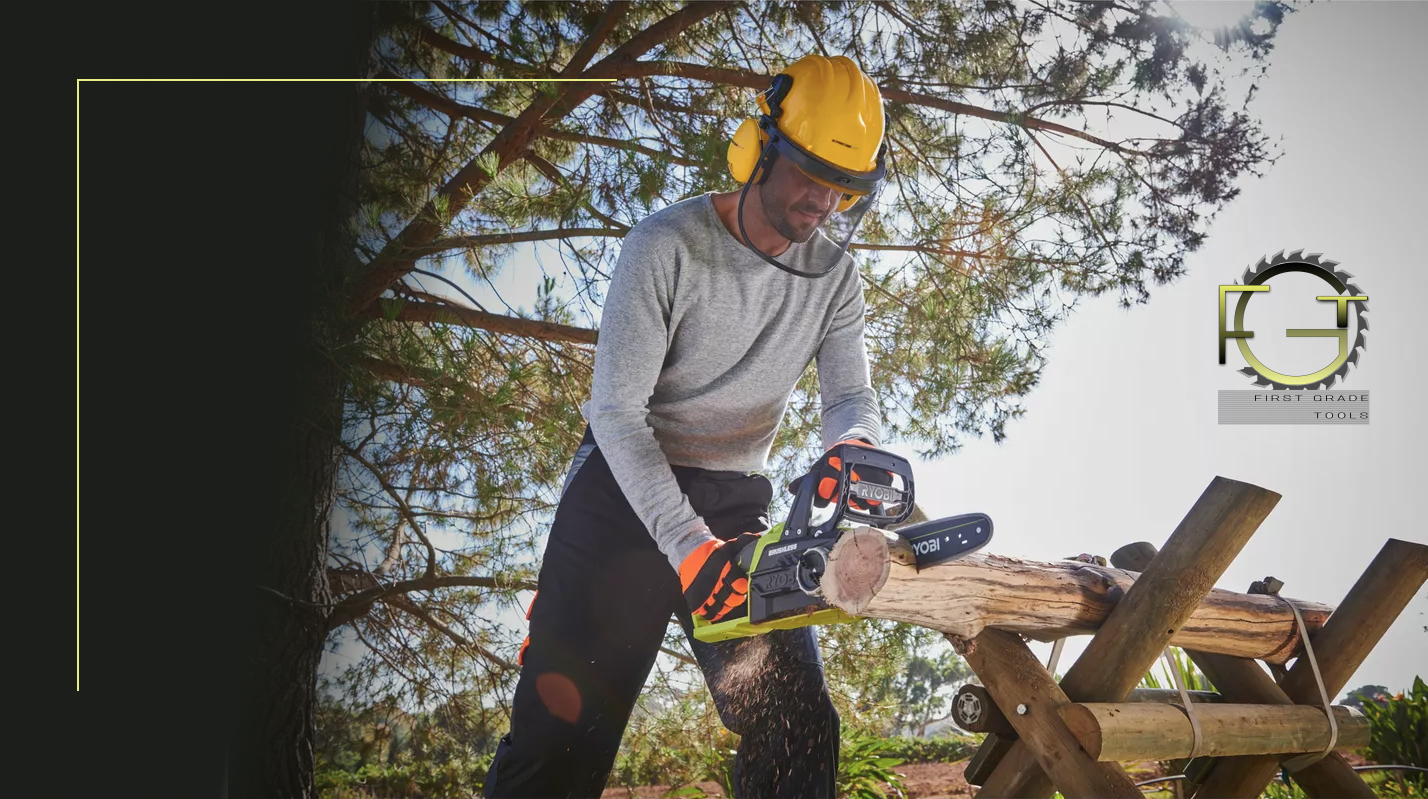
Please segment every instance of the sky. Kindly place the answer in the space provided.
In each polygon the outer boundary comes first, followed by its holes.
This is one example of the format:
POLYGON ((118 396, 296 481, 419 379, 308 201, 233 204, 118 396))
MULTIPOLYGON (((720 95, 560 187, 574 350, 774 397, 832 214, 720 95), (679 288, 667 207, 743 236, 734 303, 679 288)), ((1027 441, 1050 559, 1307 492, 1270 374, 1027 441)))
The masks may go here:
MULTIPOLYGON (((1242 193, 1216 218, 1205 246, 1187 259, 1188 275, 1173 285, 1154 288, 1149 304, 1121 311, 1112 296, 1086 301, 1052 337, 1048 368, 1003 443, 974 439, 952 458, 914 463, 918 486, 939 486, 921 501, 933 517, 980 510, 994 519, 995 537, 987 551, 1046 560, 1087 552, 1107 555, 1127 542, 1144 540, 1161 545, 1216 475, 1279 492, 1283 498, 1215 585, 1240 592, 1268 574, 1285 581, 1283 595, 1337 605, 1389 537, 1428 544, 1428 529, 1415 511, 1425 483, 1428 424, 1414 406, 1428 384, 1421 371, 1428 333, 1415 319, 1428 299, 1428 274, 1421 246, 1428 164, 1422 140, 1428 58, 1417 39, 1428 27, 1428 3, 1318 3, 1292 15, 1280 30, 1271 68, 1253 108, 1284 154, 1263 179, 1244 180, 1242 193), (1233 343, 1223 367, 1217 362, 1217 285, 1236 282, 1247 266, 1285 249, 1320 253, 1339 262, 1370 298, 1366 350, 1339 388, 1371 391, 1373 413, 1369 426, 1254 426, 1217 424, 1217 389, 1252 389, 1233 343)), ((1428 597, 1422 589, 1345 687, 1379 684, 1398 691, 1428 671, 1428 597)), ((1296 316, 1289 324, 1255 321, 1256 296, 1246 326, 1258 330, 1254 351, 1273 364, 1318 367, 1331 359, 1331 340, 1279 339, 1281 327, 1329 327, 1310 304, 1303 312, 1266 302, 1267 309, 1296 316)), ((1090 638, 1069 639, 1060 666, 1067 668, 1090 638)), ((1284 279, 1283 306, 1302 282, 1284 279)), ((1032 644, 1044 657, 1051 644, 1032 644)))
MULTIPOLYGON (((1417 40, 1428 27, 1428 3, 1342 2, 1305 6, 1285 22, 1252 110, 1284 153, 1263 178, 1242 179, 1242 193, 1216 217, 1205 245, 1187 258, 1188 274, 1172 285, 1153 287, 1149 303, 1122 311, 1113 296, 1087 299, 1050 338, 1049 364, 1002 443, 972 438, 957 455, 929 462, 892 442, 888 447, 912 458, 923 508, 934 517, 980 510, 993 517, 996 533, 987 551, 1046 561, 1086 552, 1107 555, 1123 544, 1144 539, 1160 546, 1216 475, 1251 483, 1281 494, 1280 502, 1215 585, 1238 592, 1269 574, 1285 581, 1285 596, 1337 605, 1389 537, 1428 544, 1428 530, 1414 511, 1425 480, 1428 421, 1413 409, 1428 383, 1421 370, 1428 333, 1414 318, 1428 303, 1428 276, 1420 246, 1428 163, 1423 142, 1428 55, 1417 40), (1365 352, 1339 388, 1371 391, 1373 413, 1369 426, 1218 425, 1217 389, 1252 389, 1233 342, 1225 366, 1217 358, 1217 285, 1236 282, 1260 257, 1302 249, 1338 261, 1367 295, 1371 327, 1365 352)), ((1283 372, 1311 371, 1332 358, 1332 341, 1282 338, 1284 327, 1330 327, 1333 313, 1294 298, 1325 289, 1292 275, 1252 301, 1247 327, 1258 331, 1254 351, 1283 372)), ((1372 683, 1405 690, 1428 661, 1428 593, 1421 589, 1345 688, 1372 683)), ((507 267, 496 286, 507 300, 527 308, 536 265, 507 267)), ((1181 14, 1196 24, 1231 20, 1247 3, 1181 3, 1181 14)), ((1059 669, 1064 672, 1090 639, 1070 638, 1059 669)), ((1051 644, 1032 644, 1045 657, 1051 644)))

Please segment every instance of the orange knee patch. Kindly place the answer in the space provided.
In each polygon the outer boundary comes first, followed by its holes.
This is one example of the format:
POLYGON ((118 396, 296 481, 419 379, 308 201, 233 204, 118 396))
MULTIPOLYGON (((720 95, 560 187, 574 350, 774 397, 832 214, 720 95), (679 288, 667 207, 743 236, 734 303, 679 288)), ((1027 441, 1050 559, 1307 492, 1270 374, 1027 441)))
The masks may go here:
POLYGON ((580 715, 582 700, 578 689, 570 678, 558 673, 549 672, 536 677, 537 692, 548 711, 555 717, 572 724, 576 723, 580 715))

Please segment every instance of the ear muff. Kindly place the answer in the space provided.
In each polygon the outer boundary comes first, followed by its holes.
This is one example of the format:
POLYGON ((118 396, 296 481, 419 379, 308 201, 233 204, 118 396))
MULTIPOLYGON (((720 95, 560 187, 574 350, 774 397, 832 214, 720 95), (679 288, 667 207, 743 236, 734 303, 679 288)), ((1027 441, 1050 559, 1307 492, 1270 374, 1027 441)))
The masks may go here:
MULTIPOLYGON (((730 173, 738 183, 743 184, 758 178, 755 174, 770 139, 769 134, 762 129, 763 125, 774 126, 782 113, 781 104, 788 96, 793 84, 793 78, 784 72, 774 77, 769 88, 758 95, 758 103, 763 115, 760 119, 748 118, 741 123, 729 145, 726 158, 730 173)), ((835 208, 837 213, 844 213, 851 209, 863 195, 844 193, 835 208)), ((825 184, 832 188, 837 188, 831 184, 825 184)))
POLYGON ((729 145, 727 153, 728 168, 733 178, 740 184, 748 183, 753 177, 766 143, 756 120, 749 117, 741 123, 729 145))

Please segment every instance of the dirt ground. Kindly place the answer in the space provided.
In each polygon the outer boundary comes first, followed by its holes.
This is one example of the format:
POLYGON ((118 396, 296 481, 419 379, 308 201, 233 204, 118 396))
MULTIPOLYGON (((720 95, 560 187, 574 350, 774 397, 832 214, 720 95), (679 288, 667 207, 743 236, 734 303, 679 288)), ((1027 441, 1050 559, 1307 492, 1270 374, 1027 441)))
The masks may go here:
MULTIPOLYGON (((963 774, 967 761, 961 761, 956 763, 905 764, 894 769, 904 775, 904 788, 909 799, 943 799, 947 797, 970 797, 976 792, 966 781, 963 774)), ((1138 781, 1164 775, 1160 765, 1154 762, 1127 764, 1127 771, 1133 780, 1138 781)))
MULTIPOLYGON (((967 760, 954 763, 934 763, 904 764, 893 769, 904 776, 904 788, 907 799, 943 799, 969 797, 975 792, 965 780, 963 775, 967 760)), ((602 799, 660 799, 670 790, 670 786, 645 786, 632 789, 620 788, 607 788, 602 795, 602 799)), ((1133 780, 1140 781, 1164 775, 1159 763, 1147 761, 1141 763, 1127 764, 1127 771, 1133 780)), ((715 781, 697 784, 708 797, 724 797, 722 790, 715 781)))
MULTIPOLYGON (((946 799, 970 797, 976 792, 965 780, 963 775, 967 760, 954 763, 934 763, 904 764, 895 768, 904 778, 905 799, 946 799)), ((639 786, 633 789, 608 787, 602 795, 602 799, 661 799, 671 790, 670 786, 639 786)), ((1153 761, 1123 764, 1132 780, 1138 782, 1167 775, 1161 764, 1153 761)), ((716 782, 698 783, 707 797, 724 797, 723 791, 716 782)), ((1345 751, 1341 753, 1352 766, 1362 765, 1367 762, 1357 752, 1345 751)), ((889 792, 890 799, 895 795, 889 792)))

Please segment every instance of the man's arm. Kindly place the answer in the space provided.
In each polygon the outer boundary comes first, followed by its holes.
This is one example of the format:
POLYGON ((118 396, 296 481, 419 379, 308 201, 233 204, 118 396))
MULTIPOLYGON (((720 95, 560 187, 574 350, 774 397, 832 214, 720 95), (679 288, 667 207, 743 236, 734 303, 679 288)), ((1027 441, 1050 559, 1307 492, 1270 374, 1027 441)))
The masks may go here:
POLYGON ((877 400, 872 388, 865 339, 865 307, 861 283, 856 264, 848 264, 850 284, 842 294, 843 299, 835 311, 832 324, 817 353, 817 366, 820 388, 822 429, 825 450, 840 441, 858 438, 878 447, 881 436, 881 420, 877 400))
POLYGON ((714 537, 682 492, 648 422, 648 405, 666 355, 674 280, 667 265, 673 255, 636 229, 626 236, 603 308, 588 415, 594 437, 625 497, 676 571, 689 553, 714 537))

